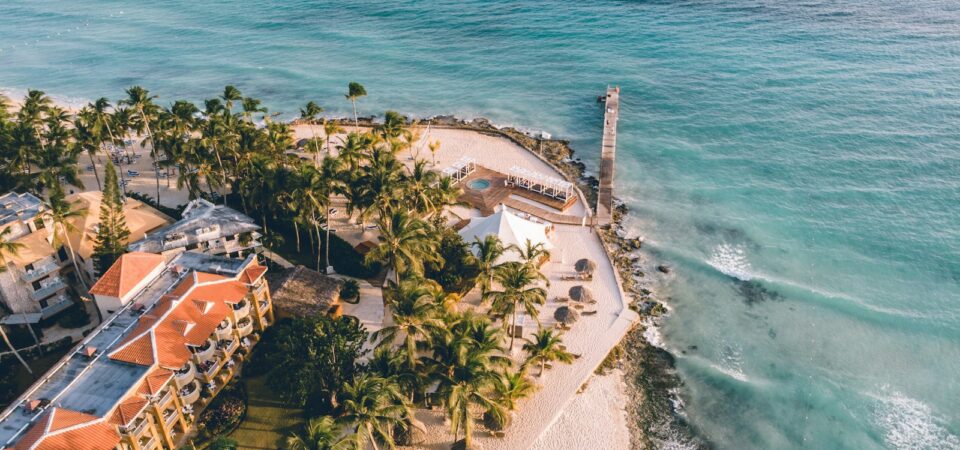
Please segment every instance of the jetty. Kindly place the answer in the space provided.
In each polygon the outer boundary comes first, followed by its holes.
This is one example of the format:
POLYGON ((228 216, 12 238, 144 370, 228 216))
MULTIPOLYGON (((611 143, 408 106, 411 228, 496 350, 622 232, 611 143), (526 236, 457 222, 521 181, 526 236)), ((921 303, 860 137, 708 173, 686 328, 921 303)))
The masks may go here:
POLYGON ((613 181, 615 170, 616 136, 619 111, 619 87, 608 87, 604 101, 605 107, 601 152, 599 186, 596 213, 597 226, 609 226, 612 220, 613 206, 613 181))

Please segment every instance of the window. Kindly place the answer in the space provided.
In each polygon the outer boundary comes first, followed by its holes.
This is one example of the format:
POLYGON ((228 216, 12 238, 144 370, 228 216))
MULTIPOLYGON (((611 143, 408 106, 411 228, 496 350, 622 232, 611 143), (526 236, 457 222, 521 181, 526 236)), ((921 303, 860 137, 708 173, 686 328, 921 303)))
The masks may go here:
POLYGON ((67 261, 68 257, 68 254, 65 246, 61 246, 59 250, 58 251, 58 256, 60 261, 62 262, 67 261))
POLYGON ((33 263, 29 263, 31 264, 27 264, 24 268, 25 271, 28 272, 32 271, 34 268, 33 263))
POLYGON ((39 281, 34 281, 32 284, 33 290, 36 291, 37 291, 43 288, 39 281))
POLYGON ((42 299, 44 300, 40 300, 39 303, 42 308, 46 308, 48 305, 47 299, 42 299))
POLYGON ((34 225, 36 229, 37 230, 44 229, 45 225, 42 218, 41 217, 37 217, 34 221, 34 225))

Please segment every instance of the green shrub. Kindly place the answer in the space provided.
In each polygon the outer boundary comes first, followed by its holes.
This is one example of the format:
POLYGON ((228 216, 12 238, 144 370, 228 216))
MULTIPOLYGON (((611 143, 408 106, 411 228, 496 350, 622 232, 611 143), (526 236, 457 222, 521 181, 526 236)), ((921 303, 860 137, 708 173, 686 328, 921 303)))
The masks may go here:
POLYGON ((355 280, 349 279, 344 282, 344 284, 341 289, 340 294, 340 299, 349 303, 353 304, 357 303, 360 292, 359 283, 355 280))
POLYGON ((224 388, 203 412, 199 419, 199 427, 206 437, 218 435, 231 430, 241 421, 246 411, 246 394, 241 384, 233 384, 224 388))

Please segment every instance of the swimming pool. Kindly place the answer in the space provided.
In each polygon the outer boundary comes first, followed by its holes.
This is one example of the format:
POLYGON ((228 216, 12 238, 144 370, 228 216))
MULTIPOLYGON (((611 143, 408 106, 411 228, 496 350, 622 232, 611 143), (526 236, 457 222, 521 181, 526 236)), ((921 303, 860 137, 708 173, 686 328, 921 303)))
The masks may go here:
POLYGON ((490 187, 491 184, 489 180, 485 179, 476 179, 471 181, 467 185, 467 187, 474 190, 484 190, 490 187))

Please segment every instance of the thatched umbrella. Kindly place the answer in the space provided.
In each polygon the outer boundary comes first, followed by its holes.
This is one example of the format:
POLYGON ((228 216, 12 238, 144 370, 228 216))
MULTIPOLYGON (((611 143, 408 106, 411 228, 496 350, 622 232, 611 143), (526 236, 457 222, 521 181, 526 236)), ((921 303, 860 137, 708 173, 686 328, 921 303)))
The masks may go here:
POLYGON ((301 149, 305 147, 309 142, 309 140, 307 139, 301 139, 296 142, 296 147, 297 149, 301 149))
POLYGON ((586 303, 590 303, 595 300, 592 291, 588 288, 581 285, 577 285, 570 288, 568 292, 569 296, 572 300, 581 302, 586 303))
POLYGON ((579 317, 579 314, 575 310, 567 306, 563 306, 558 308, 555 312, 554 317, 557 321, 563 324, 567 325, 575 323, 579 317))
POLYGON ((469 447, 467 447, 465 439, 461 439, 451 444, 451 450, 477 450, 482 448, 480 444, 474 441, 469 447))
POLYGON ((592 275, 597 266, 595 262, 589 259, 585 258, 577 261, 574 267, 577 273, 583 275, 592 275))

